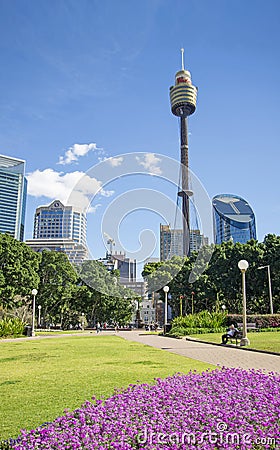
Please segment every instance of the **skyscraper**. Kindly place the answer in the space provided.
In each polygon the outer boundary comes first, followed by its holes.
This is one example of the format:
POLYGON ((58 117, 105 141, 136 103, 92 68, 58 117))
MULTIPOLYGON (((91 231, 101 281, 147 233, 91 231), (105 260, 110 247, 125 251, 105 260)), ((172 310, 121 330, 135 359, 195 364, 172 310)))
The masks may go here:
POLYGON ((50 205, 38 207, 35 212, 33 239, 25 241, 34 251, 41 251, 44 249, 59 251, 66 253, 71 263, 80 264, 88 257, 88 253, 86 241, 86 215, 81 208, 70 206, 65 206, 59 200, 55 200, 50 205))
POLYGON ((212 201, 214 218, 214 238, 215 244, 220 244, 223 242, 231 240, 235 243, 237 242, 244 243, 251 239, 256 239, 256 229, 255 216, 253 211, 246 200, 236 195, 226 194, 221 194, 214 197, 212 201))
POLYGON ((0 155, 0 233, 8 233, 18 240, 23 241, 24 235, 24 226, 26 206, 27 185, 27 181, 24 176, 25 170, 25 161, 11 157, 0 155))
POLYGON ((183 229, 171 229, 169 225, 164 225, 160 224, 160 260, 163 261, 170 259, 175 255, 182 257, 184 255, 183 250, 183 229))

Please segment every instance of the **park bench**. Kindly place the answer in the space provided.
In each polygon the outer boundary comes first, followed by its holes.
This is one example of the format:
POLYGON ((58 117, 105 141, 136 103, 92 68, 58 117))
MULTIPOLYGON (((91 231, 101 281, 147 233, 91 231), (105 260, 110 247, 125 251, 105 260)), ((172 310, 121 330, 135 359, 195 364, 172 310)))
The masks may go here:
MULTIPOLYGON (((235 345, 238 345, 243 336, 243 332, 242 331, 243 327, 243 323, 237 323, 237 327, 239 331, 236 333, 234 337, 231 337, 227 340, 230 341, 231 343, 235 342, 235 345)), ((247 323, 247 330, 250 331, 259 331, 255 323, 247 323)))
MULTIPOLYGON (((247 323, 247 330, 250 331, 259 331, 259 329, 257 327, 255 323, 247 323)), ((237 326, 237 328, 242 330, 243 326, 243 323, 238 323, 237 326)))

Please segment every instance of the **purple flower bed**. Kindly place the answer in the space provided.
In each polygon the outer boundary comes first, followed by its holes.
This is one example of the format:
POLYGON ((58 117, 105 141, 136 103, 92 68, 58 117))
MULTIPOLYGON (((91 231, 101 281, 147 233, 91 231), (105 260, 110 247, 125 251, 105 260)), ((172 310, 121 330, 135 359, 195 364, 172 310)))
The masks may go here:
POLYGON ((103 401, 95 399, 91 402, 87 402, 79 409, 58 418, 53 422, 28 432, 23 431, 17 440, 11 442, 11 448, 16 450, 47 449, 75 450, 82 449, 117 449, 121 450, 136 449, 164 449, 168 450, 185 449, 266 449, 279 448, 280 427, 279 423, 280 409, 280 375, 273 373, 265 374, 261 371, 223 368, 201 374, 194 372, 185 375, 179 374, 163 379, 157 379, 155 385, 142 384, 138 385, 131 385, 123 391, 118 391, 111 397, 103 401))

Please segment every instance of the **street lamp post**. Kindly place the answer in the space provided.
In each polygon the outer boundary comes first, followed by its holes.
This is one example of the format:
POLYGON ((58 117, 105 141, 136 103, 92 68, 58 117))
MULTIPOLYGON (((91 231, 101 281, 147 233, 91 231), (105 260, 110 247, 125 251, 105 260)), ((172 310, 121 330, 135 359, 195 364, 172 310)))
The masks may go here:
POLYGON ((164 323, 164 333, 166 333, 166 326, 168 323, 168 314, 167 316, 168 310, 167 308, 168 304, 167 306, 168 301, 167 297, 169 290, 169 286, 165 286, 164 285, 163 290, 165 294, 165 306, 164 323))
POLYGON ((33 289, 32 292, 33 298, 32 315, 32 321, 31 336, 34 337, 35 335, 35 316, 36 300, 36 296, 38 292, 37 289, 33 289))
POLYGON ((183 315, 183 310, 182 305, 183 295, 180 295, 180 317, 184 316, 183 315))
POLYGON ((270 269, 270 265, 264 265, 266 266, 261 266, 257 268, 259 269, 263 269, 267 268, 268 274, 268 281, 269 293, 270 309, 270 313, 273 314, 273 304, 272 295, 271 278, 270 269))
POLYGON ((41 325, 41 307, 42 309, 41 305, 38 305, 38 327, 42 326, 41 325))
POLYGON ((247 337, 247 328, 246 307, 246 284, 245 273, 249 266, 249 263, 245 260, 240 260, 238 263, 238 267, 240 270, 242 274, 242 285, 243 305, 243 323, 242 338, 240 342, 240 346, 245 346, 250 345, 250 341, 247 337))
POLYGON ((194 313, 194 294, 196 293, 192 292, 191 293, 191 299, 192 301, 191 306, 192 316, 194 313))

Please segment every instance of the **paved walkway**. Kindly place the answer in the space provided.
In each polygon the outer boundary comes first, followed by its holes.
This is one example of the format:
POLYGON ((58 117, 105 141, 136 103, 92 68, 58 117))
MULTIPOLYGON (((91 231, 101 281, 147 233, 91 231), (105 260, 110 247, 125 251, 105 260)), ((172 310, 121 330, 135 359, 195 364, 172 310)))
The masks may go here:
POLYGON ((139 331, 123 332, 119 331, 118 335, 125 339, 137 342, 183 356, 201 361, 207 363, 228 367, 238 367, 246 369, 254 368, 257 369, 263 369, 280 373, 280 356, 245 350, 238 348, 227 346, 214 345, 181 339, 177 339, 154 335, 150 335, 139 331))

